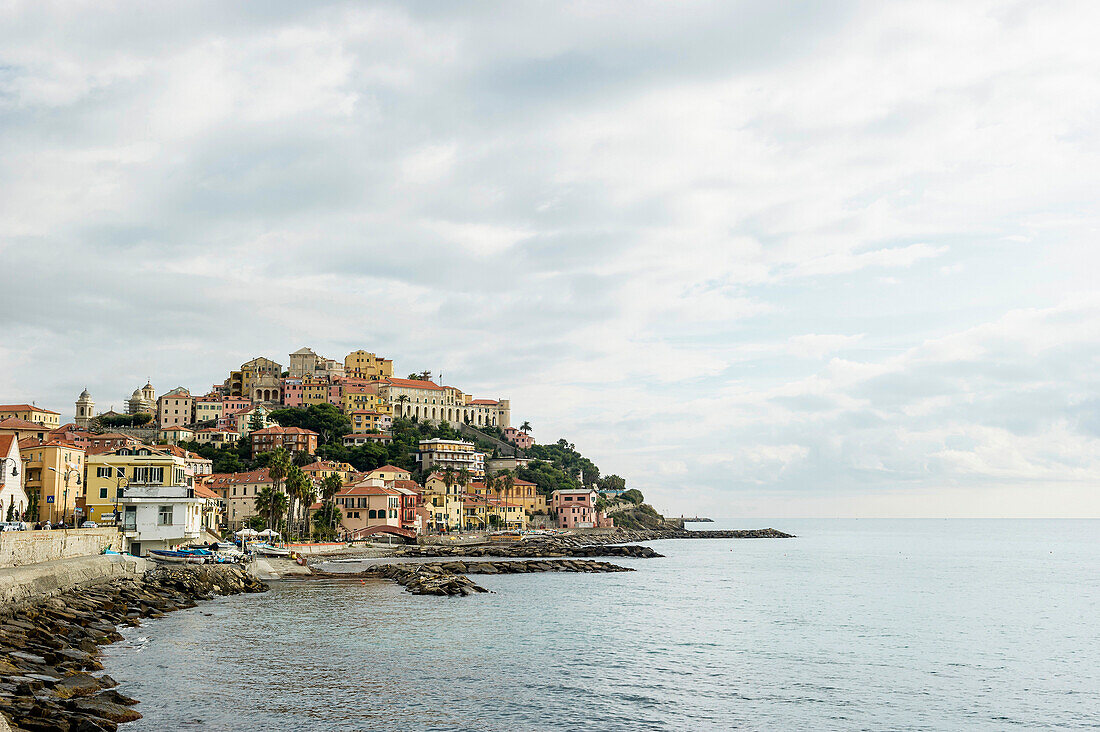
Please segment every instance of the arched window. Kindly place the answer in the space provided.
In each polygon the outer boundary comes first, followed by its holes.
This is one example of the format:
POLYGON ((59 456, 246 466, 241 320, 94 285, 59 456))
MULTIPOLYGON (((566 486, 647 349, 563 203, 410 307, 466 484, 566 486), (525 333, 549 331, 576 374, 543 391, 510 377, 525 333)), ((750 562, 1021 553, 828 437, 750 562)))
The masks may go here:
POLYGON ((373 509, 372 509, 368 511, 368 519, 373 519, 377 518, 377 511, 373 509))

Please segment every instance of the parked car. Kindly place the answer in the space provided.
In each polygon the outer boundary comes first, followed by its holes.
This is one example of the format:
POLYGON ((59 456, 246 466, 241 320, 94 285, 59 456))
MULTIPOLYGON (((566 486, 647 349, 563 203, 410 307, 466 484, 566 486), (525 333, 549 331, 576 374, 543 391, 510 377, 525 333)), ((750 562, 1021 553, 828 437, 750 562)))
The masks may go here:
POLYGON ((98 523, 91 521, 86 521, 81 524, 81 528, 98 528, 98 523))

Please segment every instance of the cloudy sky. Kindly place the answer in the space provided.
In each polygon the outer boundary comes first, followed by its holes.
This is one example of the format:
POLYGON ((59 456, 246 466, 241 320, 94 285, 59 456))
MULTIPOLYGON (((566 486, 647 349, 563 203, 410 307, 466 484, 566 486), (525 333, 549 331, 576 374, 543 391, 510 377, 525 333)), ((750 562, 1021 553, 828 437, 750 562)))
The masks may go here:
POLYGON ((507 397, 541 442, 566 436, 607 471, 624 475, 662 510, 730 516, 1100 516, 1100 297, 1097 292, 1100 147, 1100 5, 1094 2, 843 2, 248 3, 0 2, 0 333, 0 402, 33 401, 71 416, 76 395, 87 385, 101 408, 116 407, 150 376, 159 392, 180 384, 200 392, 255 354, 280 360, 304 344, 334 358, 361 346, 393 358, 401 374, 428 368, 477 396, 507 397))

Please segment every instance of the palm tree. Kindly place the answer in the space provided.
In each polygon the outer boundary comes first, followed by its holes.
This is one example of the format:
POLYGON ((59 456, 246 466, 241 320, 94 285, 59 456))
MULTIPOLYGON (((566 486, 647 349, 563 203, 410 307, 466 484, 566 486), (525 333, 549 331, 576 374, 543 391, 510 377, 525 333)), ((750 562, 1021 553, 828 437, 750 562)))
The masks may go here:
POLYGON ((272 486, 266 486, 255 496, 255 506, 258 513, 266 514, 269 527, 277 526, 278 522, 287 506, 287 495, 272 486))
MULTIPOLYGON (((286 451, 280 447, 274 451, 268 465, 268 470, 273 489, 278 493, 282 493, 283 489, 283 482, 287 475, 288 470, 290 466, 290 457, 286 451)), ((275 528, 276 521, 274 514, 275 502, 268 502, 269 510, 269 517, 268 528, 275 528)))
MULTIPOLYGON (((470 472, 466 467, 462 467, 457 471, 456 478, 456 483, 460 488, 460 493, 465 493, 468 485, 471 481, 472 476, 470 472)), ((461 531, 464 520, 462 508, 459 517, 459 530, 461 531)))
POLYGON ((532 428, 529 421, 524 421, 520 427, 519 430, 527 434, 531 431, 532 428))
POLYGON ((285 481, 286 494, 288 499, 289 508, 288 515, 288 539, 293 528, 296 524, 298 513, 298 500, 301 489, 302 482, 309 480, 297 465, 291 465, 287 470, 285 481))
MULTIPOLYGON (((331 521, 335 521, 337 512, 333 510, 333 501, 335 496, 343 486, 343 482, 338 474, 332 474, 323 479, 321 486, 321 493, 327 514, 331 521)), ((335 534, 335 526, 334 522, 331 528, 335 534)))
MULTIPOLYGON (((408 395, 402 394, 396 398, 400 408, 401 407, 404 407, 410 399, 408 395)), ((404 415, 404 409, 400 409, 401 413, 400 417, 404 415)))
MULTIPOLYGON (((502 494, 502 505, 503 503, 503 495, 507 495, 511 496, 514 490, 515 484, 515 478, 512 471, 503 471, 503 476, 498 482, 498 487, 502 494)), ((507 528, 506 521, 505 519, 505 528, 507 528)), ((505 513, 502 506, 502 513, 505 513)))
POLYGON ((316 487, 312 479, 307 477, 300 485, 298 495, 302 509, 301 529, 299 533, 300 536, 304 535, 308 537, 309 533, 310 515, 310 510, 312 505, 315 501, 317 496, 316 487))
POLYGON ((484 501, 483 505, 484 513, 483 527, 488 529, 488 503, 489 495, 499 483, 498 476, 489 469, 485 468, 485 486, 484 501))

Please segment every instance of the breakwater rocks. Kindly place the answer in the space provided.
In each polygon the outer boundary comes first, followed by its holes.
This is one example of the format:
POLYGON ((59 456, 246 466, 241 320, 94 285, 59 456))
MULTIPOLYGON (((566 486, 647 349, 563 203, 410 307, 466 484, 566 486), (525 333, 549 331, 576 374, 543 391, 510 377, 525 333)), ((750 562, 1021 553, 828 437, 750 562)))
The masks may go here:
POLYGON ((605 557, 610 556, 644 558, 654 558, 663 556, 649 547, 635 545, 595 546, 587 546, 577 545, 572 542, 549 541, 551 542, 526 542, 511 544, 477 545, 472 546, 450 545, 405 546, 394 554, 400 557, 489 557, 530 558, 590 557, 605 557))
POLYGON ((652 530, 613 529, 600 533, 588 533, 569 536, 559 540, 565 543, 580 546, 597 544, 620 543, 669 539, 739 539, 776 538, 796 538, 795 536, 770 528, 745 530, 692 530, 674 529, 652 530))
POLYGON ((0 709, 17 730, 65 732, 98 732, 116 730, 119 724, 142 717, 132 706, 138 702, 114 690, 117 683, 107 675, 94 675, 103 668, 98 660, 99 646, 121 640, 117 625, 137 625, 143 618, 158 617, 169 611, 196 606, 196 600, 212 599, 215 595, 264 591, 266 586, 234 565, 188 566, 176 568, 156 567, 139 578, 128 578, 77 588, 39 602, 30 602, 0 611, 0 709))
POLYGON ((545 561, 539 560, 479 561, 458 561, 415 564, 409 563, 380 565, 358 573, 346 573, 314 572, 314 577, 346 579, 368 577, 384 577, 396 582, 413 594, 444 596, 464 596, 488 591, 463 575, 470 574, 513 574, 539 572, 572 572, 597 573, 633 571, 634 570, 609 563, 583 559, 545 561))

